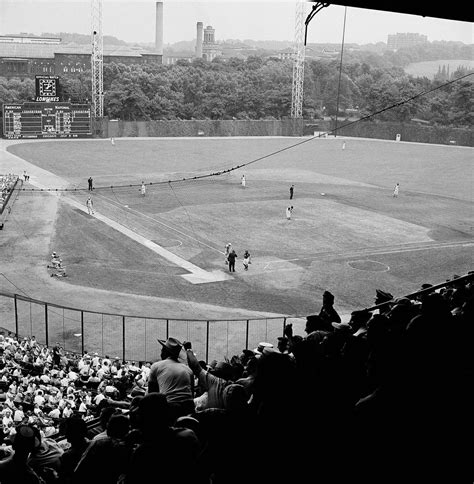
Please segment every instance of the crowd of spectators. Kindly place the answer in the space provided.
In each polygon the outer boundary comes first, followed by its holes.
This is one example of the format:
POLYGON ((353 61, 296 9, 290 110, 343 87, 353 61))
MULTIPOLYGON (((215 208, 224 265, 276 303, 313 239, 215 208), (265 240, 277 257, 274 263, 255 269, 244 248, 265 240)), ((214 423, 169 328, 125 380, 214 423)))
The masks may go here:
POLYGON ((10 193, 18 179, 18 176, 10 173, 4 175, 0 175, 0 208, 2 208, 4 203, 7 199, 9 193, 10 193))
POLYGON ((343 322, 334 307, 334 296, 326 290, 321 311, 306 318, 305 335, 295 334, 290 323, 276 342, 264 342, 231 358, 207 363, 194 352, 191 341, 161 340, 161 359, 153 364, 128 362, 86 354, 79 356, 64 353, 60 347, 46 348, 32 338, 18 339, 14 335, 1 336, 0 380, 6 389, 2 410, 4 442, 1 448, 0 483, 20 482, 128 484, 190 482, 198 484, 337 482, 396 483, 473 482, 472 441, 473 324, 474 278, 453 279, 451 286, 436 290, 426 283, 420 296, 398 299, 379 289, 376 294, 377 310, 354 310, 348 322, 343 322), (89 429, 88 418, 100 416, 100 429, 89 429))

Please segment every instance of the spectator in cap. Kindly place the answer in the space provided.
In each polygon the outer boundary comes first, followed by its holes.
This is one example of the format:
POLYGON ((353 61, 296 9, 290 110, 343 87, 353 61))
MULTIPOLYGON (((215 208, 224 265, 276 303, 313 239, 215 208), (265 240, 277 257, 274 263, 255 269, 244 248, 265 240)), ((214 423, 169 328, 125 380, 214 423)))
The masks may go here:
POLYGON ((331 323, 335 322, 336 323, 340 323, 341 319, 339 315, 333 306, 334 304, 334 295, 326 290, 323 294, 323 303, 319 315, 320 318, 326 323, 328 331, 332 331, 332 328, 330 327, 331 323))
POLYGON ((56 441, 50 438, 41 438, 41 434, 39 442, 36 444, 28 459, 28 463, 40 476, 46 478, 50 473, 55 473, 59 472, 61 459, 63 451, 56 441))
POLYGON ((257 358, 263 355, 264 352, 266 348, 273 348, 273 344, 266 342, 260 342, 257 347, 253 350, 254 353, 257 358))
POLYGON ((190 342, 185 342, 184 345, 186 351, 188 364, 194 374, 198 379, 199 383, 202 388, 208 395, 207 404, 207 408, 224 408, 224 402, 223 393, 226 386, 232 381, 233 373, 232 364, 225 362, 220 362, 212 369, 208 370, 204 370, 201 366, 196 356, 192 351, 190 342))
POLYGON ((375 305, 376 304, 377 305, 385 303, 379 310, 379 314, 385 314, 389 312, 390 310, 390 304, 387 302, 393 300, 393 295, 389 293, 379 289, 376 289, 375 305))
POLYGON ((247 394, 249 400, 253 392, 253 387, 255 379, 257 368, 257 358, 253 357, 248 360, 246 365, 244 369, 244 372, 241 378, 237 379, 235 383, 243 386, 247 394))
POLYGON ((428 283, 423 283, 421 286, 421 291, 423 291, 422 293, 415 297, 417 301, 422 302, 425 297, 430 294, 434 292, 431 288, 433 287, 432 284, 428 283))
POLYGON ((36 472, 31 467, 27 462, 30 454, 37 445, 39 445, 41 438, 38 428, 28 425, 19 425, 11 439, 13 452, 5 458, 0 461, 0 482, 3 484, 43 484, 44 482, 36 472))
POLYGON ((182 345, 177 339, 170 337, 166 341, 158 340, 162 347, 161 354, 161 361, 154 362, 151 368, 148 380, 148 393, 157 392, 165 395, 170 406, 173 420, 177 418, 194 412, 194 378, 193 373, 189 367, 179 361, 179 355, 182 349, 182 345))

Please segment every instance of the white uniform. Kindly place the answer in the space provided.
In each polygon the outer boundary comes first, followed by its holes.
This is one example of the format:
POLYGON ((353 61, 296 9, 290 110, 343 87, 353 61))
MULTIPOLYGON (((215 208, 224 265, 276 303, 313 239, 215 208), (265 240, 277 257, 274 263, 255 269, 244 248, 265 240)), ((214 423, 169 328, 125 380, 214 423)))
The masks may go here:
POLYGON ((246 186, 246 182, 245 175, 242 175, 241 181, 242 187, 245 187, 246 186))
POLYGON ((88 211, 89 215, 94 214, 93 205, 92 199, 89 198, 86 202, 86 204, 88 211))
POLYGON ((227 243, 225 247, 225 264, 229 263, 228 262, 228 258, 227 260, 229 254, 232 249, 231 243, 227 243))
POLYGON ((394 189, 393 196, 393 197, 397 197, 399 192, 399 184, 397 184, 394 189))
POLYGON ((286 216, 289 221, 291 218, 292 209, 291 207, 287 207, 286 212, 286 216))
POLYGON ((141 193, 144 197, 146 193, 146 188, 145 184, 142 184, 141 187, 141 193))
POLYGON ((115 140, 112 136, 111 140, 111 144, 114 145, 115 145, 115 140))

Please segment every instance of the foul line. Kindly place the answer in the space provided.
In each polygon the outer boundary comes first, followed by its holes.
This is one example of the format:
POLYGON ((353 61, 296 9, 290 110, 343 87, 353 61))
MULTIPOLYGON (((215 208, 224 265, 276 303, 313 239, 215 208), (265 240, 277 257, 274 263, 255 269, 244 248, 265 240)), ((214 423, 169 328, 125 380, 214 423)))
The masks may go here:
POLYGON ((103 198, 107 200, 111 203, 118 208, 122 210, 134 212, 137 215, 151 220, 165 227, 171 231, 173 231, 196 242, 200 245, 202 245, 221 254, 225 253, 203 242, 198 239, 179 230, 170 226, 163 222, 143 213, 131 208, 124 209, 124 207, 118 202, 103 195, 99 194, 98 196, 103 198))
MULTIPOLYGON (((280 264, 289 262, 304 261, 315 261, 324 259, 343 258, 358 256, 362 257, 365 256, 393 254, 437 249, 461 247, 469 247, 474 245, 474 242, 452 242, 448 243, 436 243, 430 244, 420 247, 410 247, 395 249, 383 249, 370 251, 362 249, 358 252, 354 252, 340 253, 342 252, 326 253, 320 254, 322 257, 308 257, 289 259, 283 259, 267 262, 263 269, 266 270, 272 264, 280 264)), ((288 270, 290 269, 277 269, 274 271, 288 270)))

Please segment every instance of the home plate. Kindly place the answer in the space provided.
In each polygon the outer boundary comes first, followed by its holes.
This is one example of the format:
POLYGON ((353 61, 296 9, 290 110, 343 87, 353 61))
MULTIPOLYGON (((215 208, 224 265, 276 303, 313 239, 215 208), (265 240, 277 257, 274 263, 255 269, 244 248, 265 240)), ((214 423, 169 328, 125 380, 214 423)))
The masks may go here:
POLYGON ((203 270, 201 271, 195 270, 190 274, 185 274, 180 276, 193 284, 197 284, 214 282, 218 282, 232 279, 231 275, 220 270, 208 271, 203 270))
POLYGON ((82 333, 74 333, 73 335, 77 337, 83 336, 82 335, 82 333))

